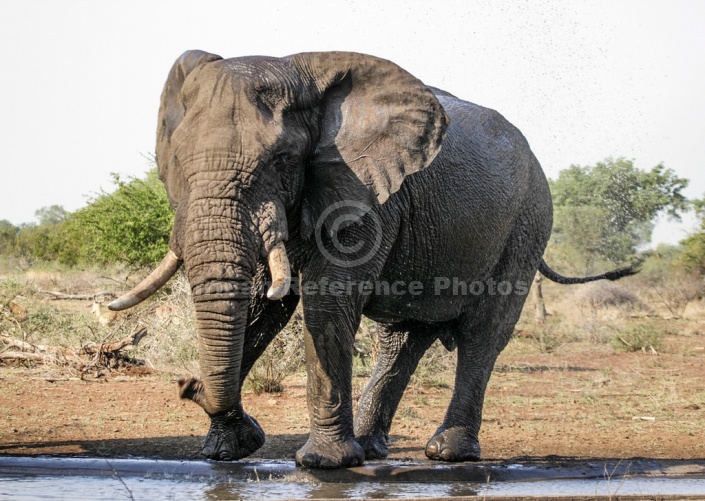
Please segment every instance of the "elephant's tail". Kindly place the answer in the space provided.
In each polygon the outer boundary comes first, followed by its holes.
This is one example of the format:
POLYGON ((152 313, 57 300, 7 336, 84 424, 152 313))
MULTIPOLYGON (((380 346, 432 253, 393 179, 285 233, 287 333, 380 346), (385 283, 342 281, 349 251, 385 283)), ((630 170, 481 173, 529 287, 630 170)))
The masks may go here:
POLYGON ((550 268, 542 258, 538 269, 540 273, 550 280, 557 283, 566 285, 577 284, 581 284, 604 279, 612 281, 636 274, 640 271, 638 267, 633 265, 621 268, 598 275, 585 277, 565 277, 559 274, 550 268))

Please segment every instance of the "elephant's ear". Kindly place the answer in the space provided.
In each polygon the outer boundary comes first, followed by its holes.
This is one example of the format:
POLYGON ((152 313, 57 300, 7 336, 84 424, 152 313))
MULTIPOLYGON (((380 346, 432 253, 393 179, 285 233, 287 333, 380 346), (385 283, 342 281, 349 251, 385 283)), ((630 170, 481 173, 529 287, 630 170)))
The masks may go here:
POLYGON ((183 190, 183 181, 181 175, 173 164, 173 151, 171 147, 171 136, 184 117, 186 108, 181 97, 181 90, 185 80, 192 71, 206 63, 223 59, 217 55, 198 50, 190 50, 182 54, 173 64, 163 90, 161 98, 158 122, 156 152, 159 169, 159 176, 166 185, 171 205, 175 207, 181 198, 183 190))
POLYGON ((357 220, 376 203, 383 203, 399 189, 404 178, 428 166, 439 152, 449 120, 434 94, 419 80, 392 62, 375 57, 354 53, 331 52, 297 54, 290 60, 312 87, 314 105, 318 106, 319 131, 320 136, 307 168, 303 202, 301 231, 304 237, 310 236, 321 218, 334 210, 341 215, 335 228, 327 227, 328 232, 357 220))

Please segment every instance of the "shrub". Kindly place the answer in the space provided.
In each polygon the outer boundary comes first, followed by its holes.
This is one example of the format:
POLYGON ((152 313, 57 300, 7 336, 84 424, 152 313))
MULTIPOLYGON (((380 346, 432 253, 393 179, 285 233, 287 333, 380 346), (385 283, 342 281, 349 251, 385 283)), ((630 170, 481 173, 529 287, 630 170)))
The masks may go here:
POLYGON ((96 261, 104 263, 121 262, 139 266, 151 266, 160 261, 168 250, 168 244, 173 224, 173 213, 165 190, 157 175, 156 168, 147 173, 145 179, 130 178, 126 181, 116 174, 112 176, 117 189, 114 193, 102 193, 93 199, 88 206, 72 214, 62 232, 64 244, 58 259, 67 264, 75 264, 76 260, 96 261))
POLYGON ((543 324, 531 326, 523 331, 523 335, 532 339, 536 342, 541 353, 551 353, 558 349, 564 341, 559 334, 560 319, 551 318, 543 324))
POLYGON ((410 384, 434 388, 451 388, 457 362, 457 350, 449 351, 445 348, 441 342, 437 340, 427 351, 421 359, 416 370, 411 378, 410 384))
POLYGON ((24 290, 24 286, 18 281, 12 278, 7 278, 0 281, 0 307, 5 306, 12 300, 17 296, 24 290))
POLYGON ((612 346, 617 349, 634 352, 635 351, 659 350, 666 332, 663 328, 652 323, 644 322, 632 323, 622 328, 618 329, 611 341, 612 346))
POLYGON ((663 304, 674 317, 682 317, 686 308, 693 301, 703 296, 705 289, 705 283, 702 277, 694 273, 679 269, 675 269, 668 275, 664 276, 659 280, 650 285, 652 290, 663 304))
POLYGON ((18 231, 19 233, 19 229, 6 220, 0 220, 0 255, 5 255, 9 254, 13 251, 18 231))
POLYGON ((356 339, 354 345, 353 374, 356 377, 370 377, 377 361, 379 349, 378 327, 377 323, 367 318, 363 317, 356 335, 356 339))
POLYGON ((632 310, 648 310, 647 306, 643 304, 637 296, 623 286, 617 284, 606 282, 598 282, 586 286, 581 290, 578 296, 578 300, 581 304, 585 304, 593 308, 620 307, 632 310))
POLYGON ((705 276, 705 199, 697 199, 692 201, 695 211, 700 223, 698 230, 694 232, 681 242, 684 251, 681 257, 681 261, 689 271, 697 273, 702 276, 705 276))
POLYGON ((255 394, 268 393, 277 393, 283 391, 283 381, 288 375, 298 372, 304 365, 304 345, 302 331, 302 325, 303 319, 301 313, 297 311, 289 323, 276 337, 254 365, 248 376, 246 383, 255 394))

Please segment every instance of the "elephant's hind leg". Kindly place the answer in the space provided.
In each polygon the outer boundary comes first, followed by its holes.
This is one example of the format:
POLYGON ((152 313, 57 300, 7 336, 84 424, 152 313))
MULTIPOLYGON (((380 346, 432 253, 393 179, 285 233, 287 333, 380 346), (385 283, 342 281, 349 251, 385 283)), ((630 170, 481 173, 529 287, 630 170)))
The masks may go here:
MULTIPOLYGON (((464 334, 460 336, 458 343, 458 362, 453 396, 443 422, 426 445, 425 453, 430 459, 446 461, 475 461, 480 459, 479 433, 482 419, 482 408, 486 388, 498 351, 496 345, 488 345, 487 340, 463 339, 464 334)), ((505 329, 502 333, 497 333, 498 337, 509 338, 505 329)))
POLYGON ((518 320, 535 273, 539 258, 517 252, 516 247, 508 246, 515 251, 506 253, 493 272, 493 281, 486 281, 483 294, 479 297, 475 308, 462 317, 458 337, 458 361, 453 395, 443 422, 426 446, 426 454, 430 459, 450 461, 480 460, 479 434, 482 420, 482 411, 486 388, 497 357, 511 337, 515 325, 518 320))
POLYGON ((414 322, 402 322, 385 328, 379 335, 379 351, 378 360, 373 373, 359 401, 354 427, 357 442, 363 447, 366 459, 376 459, 388 457, 388 436, 393 417, 406 387, 422 356, 439 336, 439 331, 442 327, 414 322))

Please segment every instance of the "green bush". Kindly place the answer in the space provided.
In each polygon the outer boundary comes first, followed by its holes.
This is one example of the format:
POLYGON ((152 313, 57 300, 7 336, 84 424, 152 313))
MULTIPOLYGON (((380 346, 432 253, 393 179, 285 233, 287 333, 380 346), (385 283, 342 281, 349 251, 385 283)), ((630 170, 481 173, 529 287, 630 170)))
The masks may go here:
POLYGON ((168 201, 167 195, 162 183, 158 180, 156 168, 148 172, 145 179, 130 178, 126 181, 116 174, 112 175, 118 190, 112 193, 102 193, 93 199, 88 206, 72 214, 62 229, 62 250, 59 255, 60 262, 71 265, 79 261, 104 263, 121 262, 139 266, 150 266, 160 261, 168 250, 168 244, 173 223, 173 211, 168 201))
POLYGON ((173 223, 173 213, 165 190, 154 168, 146 174, 145 179, 129 178, 125 180, 113 173, 113 181, 117 188, 113 193, 102 192, 90 200, 87 206, 73 213, 69 213, 60 206, 45 207, 35 212, 39 223, 27 223, 16 227, 7 221, 0 221, 0 255, 13 255, 27 260, 30 264, 39 261, 58 261, 63 265, 73 266, 79 263, 96 263, 103 264, 119 262, 137 266, 151 266, 160 261, 166 253, 173 223))
POLYGON ((24 290, 24 286, 18 281, 12 278, 8 278, 6 279, 0 280, 0 308, 6 305, 24 290))
POLYGON ((60 235, 70 214, 61 206, 53 205, 48 207, 43 207, 34 213, 39 223, 25 223, 16 228, 14 237, 11 236, 12 229, 5 224, 1 224, 4 230, 0 231, 5 235, 0 236, 0 240, 4 240, 4 253, 25 259, 30 263, 37 261, 51 261, 57 258, 61 250, 61 240, 60 235))

